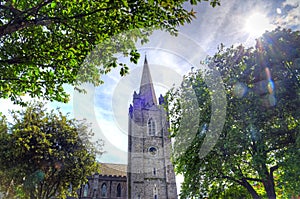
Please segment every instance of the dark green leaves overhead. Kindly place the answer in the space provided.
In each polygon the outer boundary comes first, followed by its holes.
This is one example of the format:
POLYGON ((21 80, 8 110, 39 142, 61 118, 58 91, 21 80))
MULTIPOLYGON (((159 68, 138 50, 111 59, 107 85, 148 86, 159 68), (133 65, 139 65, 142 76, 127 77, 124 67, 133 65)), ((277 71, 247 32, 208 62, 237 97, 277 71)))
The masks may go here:
MULTIPOLYGON (((130 57, 130 61, 136 63, 139 56, 136 52, 135 45, 139 38, 143 44, 154 29, 166 30, 172 34, 176 34, 178 26, 191 22, 195 12, 184 9, 183 4, 189 0, 159 0, 145 1, 139 0, 135 1, 121 0, 114 1, 78 0, 65 1, 57 0, 47 0, 43 1, 31 0, 14 0, 12 1, 2 1, 0 7, 0 97, 10 99, 16 103, 21 103, 20 96, 26 95, 64 102, 68 101, 68 97, 63 88, 64 83, 77 86, 84 82, 88 82, 97 86, 102 82, 100 78, 101 74, 109 72, 111 68, 119 65, 114 55, 118 52, 130 57), (84 61, 93 50, 98 59, 84 61), (98 44, 102 47, 94 51, 98 44)), ((128 72, 127 68, 121 66, 120 74, 124 75, 128 72)), ((195 4, 201 0, 194 0, 191 4, 195 4)), ((210 3, 216 3, 220 0, 214 0, 210 3)))

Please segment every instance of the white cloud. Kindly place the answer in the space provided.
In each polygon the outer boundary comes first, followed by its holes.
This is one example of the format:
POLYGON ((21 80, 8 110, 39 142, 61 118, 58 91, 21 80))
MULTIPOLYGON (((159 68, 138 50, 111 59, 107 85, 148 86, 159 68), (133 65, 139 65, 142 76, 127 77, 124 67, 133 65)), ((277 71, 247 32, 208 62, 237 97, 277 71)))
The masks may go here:
POLYGON ((285 6, 289 5, 295 7, 299 6, 300 3, 299 0, 286 0, 283 2, 283 6, 285 6))
MULTIPOLYGON (((109 143, 108 147, 109 146, 113 146, 113 150, 111 147, 111 151, 118 150, 120 150, 126 152, 127 150, 127 141, 126 143, 127 138, 127 134, 121 133, 120 132, 117 126, 113 125, 112 125, 111 121, 107 120, 103 118, 97 118, 97 124, 99 127, 100 128, 100 132, 95 132, 97 137, 99 137, 105 140, 105 143, 109 143)), ((110 151, 107 152, 110 153, 110 151)))
POLYGON ((300 2, 299 0, 287 0, 283 2, 280 9, 281 12, 275 17, 275 23, 278 27, 279 26, 286 28, 289 28, 300 29, 300 14, 299 10, 300 2))
MULTIPOLYGON (((7 117, 7 118, 10 123, 13 120, 10 113, 12 111, 16 111, 23 110, 27 107, 23 107, 19 105, 15 104, 9 99, 4 99, 0 98, 0 112, 7 117)), ((28 95, 26 95, 21 97, 23 101, 24 102, 28 103, 34 101, 42 101, 47 109, 50 107, 49 103, 46 101, 45 103, 43 100, 35 98, 32 98, 28 95)))
POLYGON ((13 110, 18 111, 16 110, 21 110, 22 108, 21 106, 13 104, 13 102, 7 99, 0 99, 0 112, 7 117, 8 121, 12 122, 12 117, 11 117, 9 112, 13 110))

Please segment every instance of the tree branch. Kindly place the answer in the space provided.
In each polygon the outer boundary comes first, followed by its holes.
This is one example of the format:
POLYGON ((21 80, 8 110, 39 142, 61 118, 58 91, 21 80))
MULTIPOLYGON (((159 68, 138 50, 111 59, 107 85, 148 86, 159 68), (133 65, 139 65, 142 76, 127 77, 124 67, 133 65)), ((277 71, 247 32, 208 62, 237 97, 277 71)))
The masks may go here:
MULTIPOLYGON (((54 188, 58 183, 59 185, 59 181, 57 181, 53 180, 53 182, 51 186, 49 183, 48 184, 47 189, 45 193, 44 194, 45 198, 50 198, 53 194, 54 193, 55 195, 56 191, 56 188, 54 192, 54 188)), ((49 182, 49 179, 51 179, 55 178, 56 170, 52 171, 52 172, 49 178, 48 179, 49 182)))
POLYGON ((226 175, 222 175, 221 178, 227 179, 235 182, 241 185, 242 181, 236 179, 232 177, 226 175))
POLYGON ((273 180, 274 183, 274 174, 273 176, 274 171, 278 169, 279 167, 280 166, 276 165, 270 168, 270 176, 271 180, 273 180))
MULTIPOLYGON (((60 184, 60 180, 58 180, 55 188, 52 192, 52 194, 50 191, 48 197, 50 198, 54 196, 57 192, 57 191, 59 188, 60 184)), ((55 184, 54 183, 54 185, 55 185, 55 184)), ((54 189, 54 186, 53 187, 54 189)))
POLYGON ((282 140, 281 141, 276 143, 276 146, 270 148, 265 151, 268 153, 272 151, 282 149, 283 147, 287 147, 291 145, 295 144, 295 142, 296 138, 294 136, 292 141, 291 138, 291 137, 286 138, 288 139, 282 140))
POLYGON ((272 173, 280 167, 277 165, 274 166, 270 168, 270 173, 272 173))
POLYGON ((13 13, 14 16, 17 16, 21 14, 22 12, 19 10, 11 6, 10 7, 3 5, 0 4, 0 9, 6 10, 12 13, 13 13))
MULTIPOLYGON (((6 6, 1 5, 2 8, 7 10, 12 11, 12 9, 15 14, 14 17, 11 21, 4 25, 0 27, 0 37, 1 37, 8 34, 12 34, 12 33, 32 26, 36 26, 40 25, 45 26, 50 24, 54 22, 60 22, 73 19, 77 19, 92 15, 98 12, 105 11, 113 9, 120 9, 116 7, 114 7, 100 8, 87 13, 83 13, 64 18, 54 17, 45 16, 41 18, 36 18, 32 20, 25 20, 30 16, 36 16, 41 8, 46 5, 52 2, 54 0, 49 0, 47 1, 43 1, 39 4, 36 6, 22 12, 12 7, 11 8, 6 6)), ((63 24, 66 25, 66 23, 63 24)))
POLYGON ((18 57, 14 58, 5 60, 0 60, 0 64, 8 64, 10 65, 15 64, 19 64, 26 63, 28 61, 28 57, 18 57))
POLYGON ((28 16, 35 14, 36 15, 40 9, 53 1, 54 0, 42 0, 41 3, 36 6, 24 11, 22 14, 28 14, 22 18, 26 19, 28 16))
POLYGON ((246 178, 241 178, 249 181, 251 181, 262 182, 262 180, 260 179, 254 178, 244 177, 246 178))
POLYGON ((18 31, 32 26, 39 25, 48 25, 52 22, 50 21, 44 21, 28 20, 29 21, 23 20, 19 20, 17 21, 16 21, 11 24, 9 23, 0 27, 0 37, 2 37, 8 34, 11 34, 18 31))
POLYGON ((30 27, 30 24, 36 25, 38 25, 40 24, 32 23, 34 20, 26 20, 27 17, 36 15, 39 10, 44 6, 52 2, 54 0, 47 0, 45 1, 41 1, 41 3, 36 6, 24 11, 21 11, 16 9, 11 6, 12 7, 8 7, 4 6, 3 8, 6 9, 10 9, 11 12, 15 13, 13 18, 6 24, 0 27, 0 37, 1 37, 7 34, 10 34, 19 30, 21 30, 27 27, 30 27))

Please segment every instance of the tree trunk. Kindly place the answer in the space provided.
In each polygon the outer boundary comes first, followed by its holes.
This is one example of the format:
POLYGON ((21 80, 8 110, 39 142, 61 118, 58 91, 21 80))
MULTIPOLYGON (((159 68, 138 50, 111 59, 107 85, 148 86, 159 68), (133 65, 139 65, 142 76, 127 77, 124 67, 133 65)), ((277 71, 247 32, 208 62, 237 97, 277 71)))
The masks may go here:
MULTIPOLYGON (((268 197, 268 199, 276 199, 275 187, 274 186, 274 181, 270 179, 265 179, 267 180, 263 180, 263 184, 268 197)), ((270 178, 270 176, 267 177, 270 178)))
POLYGON ((248 182, 246 179, 242 179, 241 185, 245 187, 251 195, 253 198, 254 199, 261 199, 261 198, 254 189, 248 182))
POLYGON ((264 186, 265 190, 267 194, 268 199, 276 199, 275 185, 274 182, 273 174, 274 170, 278 169, 278 166, 271 167, 269 172, 267 167, 264 163, 264 165, 262 165, 263 171, 264 172, 264 176, 262 176, 262 182, 264 186))
POLYGON ((30 199, 35 199, 35 197, 32 190, 31 192, 30 190, 30 199))

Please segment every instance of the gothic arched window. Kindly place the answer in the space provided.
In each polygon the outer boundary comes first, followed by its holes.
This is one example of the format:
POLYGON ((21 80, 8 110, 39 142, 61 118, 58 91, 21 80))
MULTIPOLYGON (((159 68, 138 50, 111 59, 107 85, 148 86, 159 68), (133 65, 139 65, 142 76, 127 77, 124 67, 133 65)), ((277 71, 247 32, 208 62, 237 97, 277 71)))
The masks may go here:
POLYGON ((117 197, 121 197, 121 184, 119 183, 117 187, 117 197))
POLYGON ((156 168, 153 168, 153 175, 156 175, 156 168))
POLYGON ((150 136, 154 136, 155 135, 156 127, 155 122, 151 117, 148 121, 148 132, 150 136))
POLYGON ((88 192, 89 186, 87 183, 84 187, 83 193, 83 197, 87 197, 88 196, 88 192))
POLYGON ((107 195, 107 188, 106 183, 103 183, 101 187, 101 197, 106 197, 107 195))

